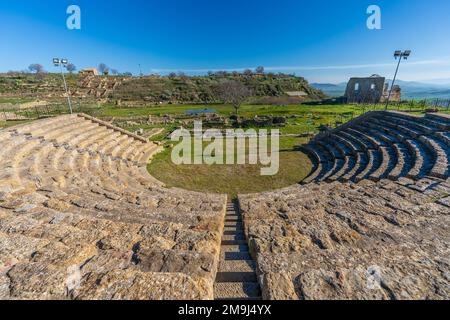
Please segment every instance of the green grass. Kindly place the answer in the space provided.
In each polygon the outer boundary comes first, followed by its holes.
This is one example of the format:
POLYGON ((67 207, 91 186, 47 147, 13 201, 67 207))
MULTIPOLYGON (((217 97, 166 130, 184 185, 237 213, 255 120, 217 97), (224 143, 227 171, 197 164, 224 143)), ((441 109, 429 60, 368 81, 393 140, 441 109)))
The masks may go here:
POLYGON ((176 187, 203 192, 224 193, 233 197, 240 194, 259 192, 276 189, 292 185, 301 182, 304 178, 308 176, 312 168, 312 164, 307 156, 301 152, 295 151, 294 148, 299 145, 307 142, 306 138, 282 137, 280 140, 280 161, 279 172, 273 176, 261 176, 260 171, 262 165, 208 165, 204 164, 200 165, 175 165, 171 160, 171 148, 167 148, 161 153, 156 156, 149 165, 148 169, 151 175, 163 182, 169 187, 176 187))
POLYGON ((33 101, 33 99, 29 98, 19 98, 21 97, 6 98, 0 97, 0 104, 17 104, 28 103, 33 101))
MULTIPOLYGON (((169 187, 178 187, 203 192, 223 193, 233 196, 239 194, 266 191, 289 186, 302 181, 311 171, 312 164, 306 155, 296 150, 296 146, 306 143, 308 139, 292 136, 285 136, 280 138, 280 170, 276 176, 260 176, 260 165, 174 165, 171 160, 171 148, 169 147, 155 157, 148 167, 150 173, 169 187)), ((239 115, 247 119, 257 116, 285 116, 287 120, 287 126, 279 128, 282 134, 296 135, 308 132, 317 132, 319 126, 323 124, 334 126, 337 121, 345 122, 371 109, 382 110, 383 105, 364 107, 353 105, 304 105, 275 106, 269 105, 245 105, 241 107, 239 115)), ((234 110, 231 106, 225 105, 164 105, 126 108, 113 105, 104 105, 98 108, 94 105, 90 106, 97 117, 127 117, 156 115, 160 116, 168 114, 173 116, 182 115, 188 110, 216 109, 217 113, 226 117, 232 115, 234 110)), ((164 128, 165 130, 162 134, 152 137, 152 141, 164 141, 167 147, 171 142, 166 140, 167 135, 180 125, 179 121, 168 125, 155 125, 139 124, 128 126, 123 122, 119 122, 123 128, 132 131, 139 129, 150 130, 154 128, 164 128)), ((0 128, 10 127, 27 121, 0 122, 0 128)), ((400 106, 400 110, 409 110, 409 106, 400 106)), ((413 115, 424 115, 420 111, 413 115)), ((390 108, 397 111, 397 106, 390 108)))
POLYGON ((11 127, 22 124, 27 123, 32 121, 30 120, 18 120, 16 121, 0 121, 0 129, 3 129, 11 127))
MULTIPOLYGON (((99 115, 105 117, 124 117, 133 116, 162 115, 169 114, 176 115, 183 114, 188 110, 192 110, 215 109, 219 115, 229 116, 234 113, 234 108, 229 105, 210 105, 205 104, 191 105, 175 105, 170 105, 135 107, 124 108, 111 105, 104 105, 99 115)), ((361 113, 361 108, 356 106, 348 105, 323 105, 319 106, 311 105, 269 106, 271 105, 242 105, 239 111, 239 115, 246 118, 253 117, 257 115, 262 116, 266 115, 281 116, 287 116, 297 114, 313 113, 328 114, 339 114, 351 112, 361 113)))

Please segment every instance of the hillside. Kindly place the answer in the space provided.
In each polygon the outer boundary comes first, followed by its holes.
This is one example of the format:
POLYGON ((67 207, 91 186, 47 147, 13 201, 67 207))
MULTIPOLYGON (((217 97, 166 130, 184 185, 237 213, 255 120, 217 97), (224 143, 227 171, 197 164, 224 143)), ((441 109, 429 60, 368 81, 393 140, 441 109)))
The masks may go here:
POLYGON ((316 89, 323 91, 326 94, 332 97, 339 97, 344 95, 346 89, 347 83, 332 84, 330 83, 312 83, 311 86, 316 89))
MULTIPOLYGON (((151 103, 203 103, 216 102, 214 98, 214 89, 221 81, 232 80, 242 82, 252 90, 256 99, 264 97, 287 97, 287 92, 300 91, 307 94, 298 101, 312 101, 324 98, 324 93, 319 90, 312 88, 304 78, 289 75, 271 74, 250 75, 236 74, 215 75, 190 77, 185 75, 169 77, 154 76, 138 77, 109 76, 85 77, 77 75, 67 75, 68 84, 73 98, 79 98, 101 100, 127 104, 140 103, 144 102, 151 103)), ((56 99, 64 97, 62 80, 60 74, 39 74, 41 75, 17 73, 13 74, 0 74, 0 98, 11 98, 56 99)))

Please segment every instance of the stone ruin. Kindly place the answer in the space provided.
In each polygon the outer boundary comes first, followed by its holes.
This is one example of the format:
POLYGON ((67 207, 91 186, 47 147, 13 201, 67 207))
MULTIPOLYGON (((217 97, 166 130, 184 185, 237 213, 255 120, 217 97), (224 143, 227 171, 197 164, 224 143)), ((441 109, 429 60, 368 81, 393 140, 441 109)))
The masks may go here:
MULTIPOLYGON (((386 102, 390 89, 388 84, 385 78, 378 75, 372 75, 371 77, 363 78, 351 78, 348 83, 346 88, 345 97, 348 103, 375 104, 386 102)), ((401 101, 401 89, 398 85, 394 85, 390 99, 390 101, 395 102, 401 101)))
POLYGON ((255 116, 254 118, 250 119, 246 119, 240 120, 240 124, 244 126, 254 126, 258 127, 275 126, 279 126, 281 127, 286 125, 287 123, 287 118, 282 116, 255 116))
POLYGON ((85 76, 98 76, 99 74, 98 70, 95 68, 84 68, 86 69, 82 69, 79 73, 80 75, 85 76))

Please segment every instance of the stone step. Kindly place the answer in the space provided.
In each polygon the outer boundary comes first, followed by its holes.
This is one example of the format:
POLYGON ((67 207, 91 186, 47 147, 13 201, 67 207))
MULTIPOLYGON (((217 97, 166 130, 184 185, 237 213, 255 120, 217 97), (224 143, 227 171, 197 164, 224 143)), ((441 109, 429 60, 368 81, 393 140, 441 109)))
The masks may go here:
POLYGON ((356 182, 358 182, 366 178, 371 172, 375 170, 375 165, 376 151, 372 150, 367 150, 367 152, 366 154, 368 158, 368 161, 363 170, 354 178, 356 182))
POLYGON ((254 282, 248 282, 246 283, 215 283, 214 288, 214 298, 217 300, 261 300, 261 292, 258 283, 254 282))
POLYGON ((248 252, 249 249, 247 243, 243 244, 222 244, 221 248, 222 252, 248 252))
POLYGON ((148 143, 148 147, 146 151, 142 153, 142 155, 136 159, 134 159, 140 163, 147 164, 153 156, 159 147, 158 145, 152 143, 148 143))
POLYGON ((351 145, 355 153, 357 152, 361 152, 365 151, 365 146, 356 138, 352 135, 343 130, 341 130, 337 132, 334 134, 338 136, 342 139, 346 141, 347 141, 347 143, 351 145))
POLYGON ((221 244, 222 246, 231 245, 245 245, 248 243, 244 240, 222 240, 221 244))
POLYGON ((337 175, 335 174, 339 172, 340 172, 342 168, 344 168, 346 162, 343 160, 339 159, 335 159, 333 162, 333 166, 332 167, 321 179, 323 181, 333 181, 333 176, 337 175))
POLYGON ((437 121, 444 124, 449 125, 450 125, 450 119, 448 115, 446 114, 442 114, 428 113, 425 117, 434 121, 437 121))
POLYGON ((241 216, 233 216, 229 217, 225 217, 225 221, 226 223, 229 222, 242 222, 242 220, 241 216))
POLYGON ((379 167, 373 172, 371 174, 368 178, 374 181, 378 181, 383 178, 389 176, 389 174, 393 167, 395 167, 395 166, 397 159, 391 156, 392 152, 391 150, 385 147, 381 147, 380 149, 381 157, 381 163, 379 167))
POLYGON ((115 132, 111 130, 104 127, 102 127, 104 131, 105 132, 96 137, 94 136, 84 141, 79 143, 78 146, 81 148, 91 149, 95 144, 97 147, 98 152, 102 153, 106 149, 108 145, 112 144, 120 135, 120 133, 119 132, 115 132))
POLYGON ((446 150, 448 150, 445 144, 438 140, 432 137, 422 136, 418 139, 425 145, 426 145, 433 155, 436 160, 431 169, 429 175, 439 178, 444 179, 448 177, 449 156, 447 154, 446 150))
POLYGON ((243 229, 243 225, 242 221, 233 221, 229 222, 225 221, 224 227, 226 228, 230 227, 232 228, 236 228, 243 229))
POLYGON ((245 241, 245 237, 243 233, 235 233, 233 234, 224 234, 222 237, 222 241, 241 241, 241 240, 245 241))
POLYGON ((244 232, 243 229, 239 228, 225 228, 223 234, 226 235, 231 235, 244 236, 244 232))
MULTIPOLYGON (((216 283, 227 283, 252 282, 256 282, 257 280, 256 273, 253 271, 218 271, 216 275, 216 283)), ((242 260, 225 260, 228 261, 244 261, 242 260)))
POLYGON ((409 119, 405 117, 401 117, 389 115, 390 116, 385 116, 384 119, 399 124, 399 123, 413 130, 419 134, 417 135, 424 134, 429 134, 433 132, 433 128, 427 125, 418 122, 417 119, 409 119))
POLYGON ((437 139, 441 141, 449 148, 450 148, 450 133, 448 132, 437 132, 433 134, 437 139))
POLYGON ((426 174, 425 169, 427 164, 425 151, 422 145, 415 140, 406 140, 406 145, 409 150, 413 156, 413 165, 409 172, 407 173, 406 177, 410 178, 415 179, 422 177, 426 174))
MULTIPOLYGON (((220 263, 219 268, 219 272, 242 272, 255 273, 256 269, 256 263, 252 260, 221 260, 220 263)), ((241 281, 244 282, 246 281, 241 281)))
MULTIPOLYGON (((250 253, 247 251, 237 251, 239 252, 228 251, 226 252, 222 251, 221 254, 221 260, 250 260, 252 259, 250 253)), ((247 248, 246 248, 247 250, 249 249, 247 248)))
POLYGON ((393 146, 397 161, 395 165, 389 174, 389 178, 394 180, 400 178, 406 170, 407 162, 409 158, 408 157, 408 153, 407 148, 400 144, 394 144, 393 146))
POLYGON ((231 222, 226 222, 225 225, 225 230, 243 230, 243 226, 242 221, 233 221, 231 222))
POLYGON ((340 169, 335 172, 336 173, 331 174, 328 178, 329 181, 334 181, 339 179, 343 176, 346 175, 344 174, 350 170, 351 170, 350 164, 351 162, 351 158, 346 156, 343 164, 340 168, 340 169))

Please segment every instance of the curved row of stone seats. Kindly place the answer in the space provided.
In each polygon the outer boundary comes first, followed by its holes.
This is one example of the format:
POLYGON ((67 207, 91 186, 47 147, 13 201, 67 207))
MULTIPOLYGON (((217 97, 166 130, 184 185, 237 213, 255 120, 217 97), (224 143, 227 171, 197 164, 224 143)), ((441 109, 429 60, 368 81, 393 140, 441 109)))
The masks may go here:
POLYGON ((34 137, 39 137, 59 143, 67 141, 68 145, 77 146, 84 148, 91 149, 94 142, 99 146, 105 145, 105 149, 101 149, 103 153, 137 162, 142 165, 147 163, 158 147, 157 145, 143 142, 142 137, 138 137, 132 134, 124 134, 122 129, 114 127, 110 125, 104 127, 103 122, 93 121, 91 117, 86 122, 85 116, 81 117, 76 115, 70 115, 59 117, 59 121, 52 119, 43 122, 41 128, 37 128, 36 125, 25 126, 16 129, 16 133, 29 135, 32 129, 34 137), (98 136, 102 130, 104 135, 101 137, 98 136))
POLYGON ((64 298, 83 299, 152 299, 161 298, 184 299, 212 299, 214 281, 220 254, 220 246, 227 197, 166 188, 146 171, 146 163, 159 147, 89 118, 71 115, 42 120, 0 131, 0 234, 0 298, 60 299, 64 298))
POLYGON ((316 167, 311 174, 303 183, 326 181, 356 182, 366 179, 377 181, 384 179, 397 179, 403 177, 418 179, 428 176, 444 179, 448 176, 450 160, 450 141, 449 136, 450 118, 445 115, 428 115, 424 117, 417 117, 402 113, 394 112, 371 112, 329 132, 319 135, 303 148, 310 156, 316 167))
POLYGON ((252 257, 257 263, 257 275, 264 299, 305 299, 309 300, 382 299, 441 299, 446 300, 450 298, 448 251, 450 244, 450 178, 445 179, 427 178, 416 180, 401 178, 397 181, 384 179, 379 181, 366 180, 356 183, 350 182, 312 183, 259 194, 239 195, 239 201, 243 215, 244 229, 252 257))
POLYGON ((404 120, 403 114, 396 114, 396 118, 400 119, 396 123, 394 117, 387 117, 382 120, 375 120, 380 122, 402 141, 406 146, 415 161, 413 161, 412 168, 407 176, 414 178, 429 175, 437 177, 445 177, 448 170, 448 159, 445 155, 448 151, 449 146, 441 147, 442 142, 433 137, 443 133, 440 127, 421 129, 422 125, 414 122, 417 119, 404 120), (433 168, 441 167, 440 171, 433 168))

